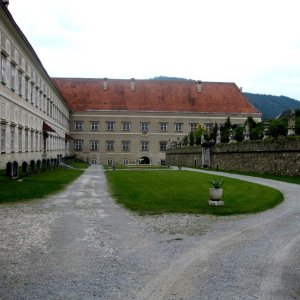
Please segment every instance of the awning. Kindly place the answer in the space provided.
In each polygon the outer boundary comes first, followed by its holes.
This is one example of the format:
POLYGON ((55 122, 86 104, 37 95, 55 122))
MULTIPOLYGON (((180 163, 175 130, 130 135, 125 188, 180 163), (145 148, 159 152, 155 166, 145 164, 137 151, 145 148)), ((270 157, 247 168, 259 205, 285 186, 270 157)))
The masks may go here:
POLYGON ((56 131, 49 126, 49 125, 44 122, 43 123, 42 131, 47 132, 54 132, 56 131))
POLYGON ((74 140, 74 138, 68 134, 66 132, 65 134, 65 140, 74 140))

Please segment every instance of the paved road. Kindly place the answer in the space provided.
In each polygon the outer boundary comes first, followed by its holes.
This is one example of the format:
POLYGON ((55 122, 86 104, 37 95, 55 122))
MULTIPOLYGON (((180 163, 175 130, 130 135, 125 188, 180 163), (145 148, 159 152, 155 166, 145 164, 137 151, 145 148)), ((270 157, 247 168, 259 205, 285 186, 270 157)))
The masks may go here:
MULTIPOLYGON (((91 166, 81 177, 61 193, 46 199, 21 204, 0 206, 0 299, 254 299, 300 299, 300 201, 299 197, 300 187, 296 185, 269 180, 247 177, 247 180, 260 183, 277 188, 284 192, 286 200, 274 209, 256 215, 224 217, 177 215, 151 216, 144 217, 133 215, 117 205, 109 196, 103 171, 97 166, 91 166)), ((225 175, 240 178, 239 175, 225 175)))

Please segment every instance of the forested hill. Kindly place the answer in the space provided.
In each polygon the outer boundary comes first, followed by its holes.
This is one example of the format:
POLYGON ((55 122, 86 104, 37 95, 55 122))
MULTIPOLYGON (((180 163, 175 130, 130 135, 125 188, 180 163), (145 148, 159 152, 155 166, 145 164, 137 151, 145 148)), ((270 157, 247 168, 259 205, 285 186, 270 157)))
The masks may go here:
POLYGON ((263 113, 263 117, 262 117, 264 120, 272 118, 274 118, 279 115, 285 110, 291 108, 300 108, 300 101, 284 96, 277 96, 261 94, 245 93, 244 94, 247 98, 257 109, 263 113))

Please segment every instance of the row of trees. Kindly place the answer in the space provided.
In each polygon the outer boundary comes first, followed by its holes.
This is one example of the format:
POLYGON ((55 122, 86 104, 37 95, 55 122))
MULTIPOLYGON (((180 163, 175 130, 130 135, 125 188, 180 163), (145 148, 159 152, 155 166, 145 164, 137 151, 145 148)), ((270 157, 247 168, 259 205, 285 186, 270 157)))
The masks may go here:
MULTIPOLYGON (((215 123, 213 129, 209 132, 203 127, 199 125, 196 129, 183 138, 183 144, 192 146, 193 145, 200 145, 202 136, 203 135, 207 141, 216 141, 217 137, 217 133, 220 128, 221 136, 221 142, 225 143, 229 143, 229 138, 230 130, 233 129, 234 139, 239 142, 244 141, 244 125, 239 125, 231 124, 230 118, 228 117, 225 123, 220 126, 215 123)), ((265 129, 268 128, 269 136, 272 138, 277 138, 282 136, 286 136, 288 131, 288 118, 276 119, 271 119, 266 122, 255 122, 252 117, 248 117, 247 121, 250 131, 250 140, 259 140, 263 138, 265 129)), ((295 110, 296 120, 296 127, 295 131, 296 135, 300 135, 300 110, 295 110)))

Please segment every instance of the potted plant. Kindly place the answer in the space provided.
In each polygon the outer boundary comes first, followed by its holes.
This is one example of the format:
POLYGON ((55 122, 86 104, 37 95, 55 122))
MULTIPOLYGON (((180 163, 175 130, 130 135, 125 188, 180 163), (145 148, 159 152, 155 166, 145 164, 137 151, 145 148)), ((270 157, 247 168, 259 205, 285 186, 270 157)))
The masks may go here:
POLYGON ((219 178, 215 178, 209 183, 211 183, 213 187, 209 189, 210 199, 212 201, 220 201, 221 198, 223 193, 223 189, 221 187, 224 181, 223 179, 219 178))

